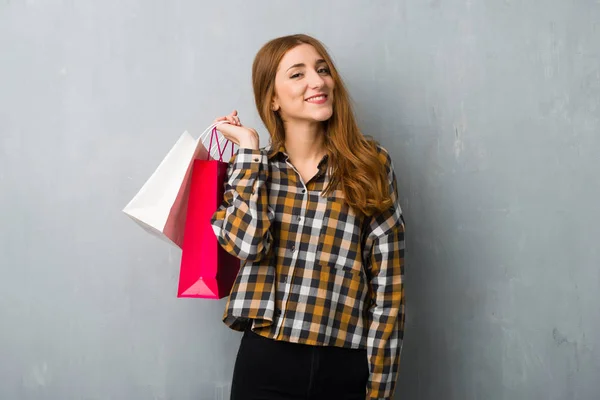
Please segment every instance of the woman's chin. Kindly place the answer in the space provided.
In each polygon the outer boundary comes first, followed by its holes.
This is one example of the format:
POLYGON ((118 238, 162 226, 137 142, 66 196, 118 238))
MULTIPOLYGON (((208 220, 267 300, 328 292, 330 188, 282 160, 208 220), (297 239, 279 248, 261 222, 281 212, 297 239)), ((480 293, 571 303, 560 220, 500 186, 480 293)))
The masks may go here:
POLYGON ((330 119, 331 118, 333 113, 332 110, 322 110, 324 111, 317 112, 312 115, 312 117, 315 121, 320 122, 324 122, 330 119))

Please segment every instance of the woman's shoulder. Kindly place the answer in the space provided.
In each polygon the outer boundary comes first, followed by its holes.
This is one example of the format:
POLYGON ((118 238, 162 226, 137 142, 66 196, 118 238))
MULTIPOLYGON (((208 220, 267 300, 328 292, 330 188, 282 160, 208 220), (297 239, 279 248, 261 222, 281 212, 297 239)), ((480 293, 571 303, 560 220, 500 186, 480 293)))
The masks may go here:
POLYGON ((378 157, 380 161, 385 167, 388 172, 392 171, 393 169, 393 162, 390 154, 388 150, 382 145, 378 142, 374 141, 378 157))

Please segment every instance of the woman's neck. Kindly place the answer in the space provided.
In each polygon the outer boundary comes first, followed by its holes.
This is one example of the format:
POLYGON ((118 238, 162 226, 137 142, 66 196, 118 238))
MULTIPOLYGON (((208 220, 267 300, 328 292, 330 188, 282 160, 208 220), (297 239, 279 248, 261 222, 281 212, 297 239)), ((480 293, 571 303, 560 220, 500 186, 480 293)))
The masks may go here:
POLYGON ((314 123, 312 124, 301 124, 287 125, 285 128, 285 148, 290 160, 294 165, 298 164, 315 163, 319 163, 325 154, 324 141, 324 131, 322 123, 314 123))

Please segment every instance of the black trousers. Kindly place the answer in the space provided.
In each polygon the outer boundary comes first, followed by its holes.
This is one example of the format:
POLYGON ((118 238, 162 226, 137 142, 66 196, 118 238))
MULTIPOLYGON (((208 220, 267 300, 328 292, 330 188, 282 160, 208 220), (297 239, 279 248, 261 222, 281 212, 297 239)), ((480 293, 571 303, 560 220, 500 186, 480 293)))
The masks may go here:
POLYGON ((272 340, 261 336, 247 329, 243 335, 236 359, 232 381, 231 400, 356 400, 366 400, 366 383, 369 375, 366 350, 343 348, 331 346, 315 346, 272 340))

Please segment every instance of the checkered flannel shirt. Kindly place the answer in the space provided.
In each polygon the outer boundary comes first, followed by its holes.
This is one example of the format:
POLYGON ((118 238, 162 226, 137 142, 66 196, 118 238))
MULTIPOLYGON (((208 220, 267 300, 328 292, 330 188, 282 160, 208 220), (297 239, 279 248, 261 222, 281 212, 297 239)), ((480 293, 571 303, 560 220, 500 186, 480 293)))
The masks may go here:
POLYGON ((360 216, 345 204, 342 190, 336 190, 326 197, 321 195, 329 180, 331 171, 325 156, 318 166, 318 173, 305 183, 282 149, 269 159, 267 150, 239 149, 229 164, 223 204, 212 217, 213 229, 222 248, 244 261, 226 303, 223 322, 232 329, 242 332, 250 323, 253 331, 268 338, 312 345, 330 345, 342 347, 367 349, 369 372, 366 394, 367 399, 392 399, 397 379, 404 327, 404 222, 398 198, 396 179, 391 159, 387 151, 379 146, 379 156, 387 168, 393 207, 373 217, 360 216))

